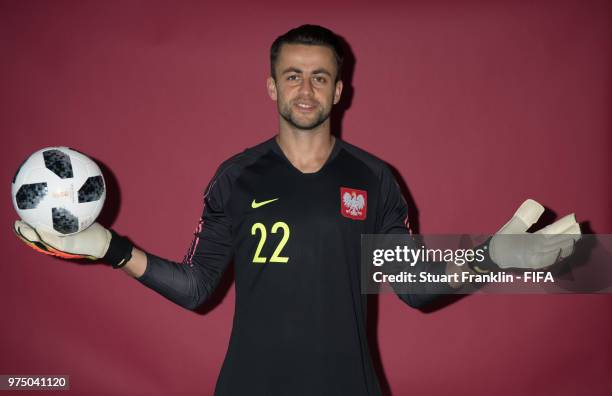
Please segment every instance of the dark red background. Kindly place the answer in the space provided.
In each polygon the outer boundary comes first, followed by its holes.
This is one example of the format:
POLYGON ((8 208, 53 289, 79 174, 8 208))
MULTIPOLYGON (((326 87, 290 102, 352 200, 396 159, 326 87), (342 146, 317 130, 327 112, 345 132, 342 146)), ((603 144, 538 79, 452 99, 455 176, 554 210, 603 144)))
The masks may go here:
MULTIPOLYGON (((246 2, 84 2, 0 1, 0 129, 5 143, 0 174, 5 187, 0 197, 3 258, 0 268, 0 374, 70 374, 74 394, 211 394, 230 336, 234 297, 233 287, 225 285, 219 300, 199 315, 172 304, 127 276, 102 265, 83 266, 41 256, 23 246, 9 231, 15 215, 10 202, 9 183, 19 164, 29 153, 49 145, 69 145, 91 155, 104 166, 111 194, 102 220, 152 253, 180 261, 189 244, 201 210, 202 191, 221 160, 273 135, 277 129, 277 113, 265 90, 269 46, 276 36, 302 23, 318 23, 334 29, 350 43, 356 60, 352 77, 352 97, 342 118, 342 138, 386 159, 403 177, 418 209, 411 217, 421 233, 495 232, 526 197, 536 198, 558 216, 574 211, 587 232, 612 233, 611 186, 612 110, 612 2, 575 0, 526 2, 502 1, 324 2, 277 2, 264 5, 246 2)), ((577 395, 609 395, 612 391, 612 297, 599 295, 520 296, 478 295, 429 314, 413 311, 394 296, 380 296, 373 328, 384 373, 383 386, 394 395, 577 395)))

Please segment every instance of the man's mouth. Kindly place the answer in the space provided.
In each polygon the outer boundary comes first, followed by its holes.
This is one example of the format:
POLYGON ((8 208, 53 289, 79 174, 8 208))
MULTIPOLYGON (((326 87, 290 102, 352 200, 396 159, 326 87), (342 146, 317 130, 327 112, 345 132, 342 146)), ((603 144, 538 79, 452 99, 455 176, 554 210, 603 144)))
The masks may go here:
POLYGON ((299 109, 299 110, 307 112, 312 111, 316 108, 316 105, 311 103, 305 103, 299 102, 294 105, 299 109))

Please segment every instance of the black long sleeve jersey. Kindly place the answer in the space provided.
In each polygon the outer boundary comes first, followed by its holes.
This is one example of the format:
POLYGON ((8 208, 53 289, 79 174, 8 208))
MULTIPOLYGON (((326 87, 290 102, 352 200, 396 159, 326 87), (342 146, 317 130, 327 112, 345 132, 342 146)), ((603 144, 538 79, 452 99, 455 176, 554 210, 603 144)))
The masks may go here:
MULTIPOLYGON (((212 292, 228 264, 233 261, 235 268, 236 302, 232 333, 226 357, 216 385, 215 395, 293 395, 380 395, 380 387, 371 361, 366 338, 366 296, 360 293, 360 234, 391 233, 407 233, 407 205, 391 172, 385 162, 337 138, 329 159, 318 172, 304 174, 292 165, 272 138, 229 159, 221 165, 205 192, 203 214, 191 246, 183 262, 179 264, 148 254, 147 269, 139 281, 174 302, 189 309, 197 308, 212 292)), ((436 296, 413 289, 398 296, 411 306, 419 306, 436 296)), ((440 294, 449 292, 445 287, 438 285, 440 294)), ((442 270, 431 269, 432 274, 442 270)))

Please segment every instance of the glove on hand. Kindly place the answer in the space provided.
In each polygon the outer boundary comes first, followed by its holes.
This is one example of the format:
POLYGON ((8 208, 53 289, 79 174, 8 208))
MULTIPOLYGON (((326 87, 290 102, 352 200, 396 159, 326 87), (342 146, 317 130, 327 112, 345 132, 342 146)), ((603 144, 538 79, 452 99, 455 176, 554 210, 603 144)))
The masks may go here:
POLYGON ((537 270, 547 267, 568 256, 573 252, 575 242, 581 238, 581 231, 573 213, 566 216, 534 233, 526 233, 527 229, 536 222, 544 211, 542 205, 528 198, 517 210, 511 220, 506 223, 491 240, 489 246, 489 253, 491 260, 501 269, 511 268, 530 269, 537 270))
POLYGON ((87 259, 94 260, 101 259, 116 268, 120 268, 130 259, 133 245, 126 239, 107 229, 96 222, 84 230, 75 234, 66 236, 59 236, 35 229, 22 221, 15 221, 14 228, 15 234, 29 246, 40 252, 66 259, 87 259))

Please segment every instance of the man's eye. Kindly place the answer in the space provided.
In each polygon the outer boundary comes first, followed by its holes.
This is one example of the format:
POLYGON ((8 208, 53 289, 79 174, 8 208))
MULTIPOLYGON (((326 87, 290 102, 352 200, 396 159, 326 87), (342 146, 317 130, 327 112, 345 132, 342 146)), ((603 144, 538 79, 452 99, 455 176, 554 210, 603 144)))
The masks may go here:
POLYGON ((294 81, 298 79, 298 76, 296 75, 289 75, 287 78, 287 80, 292 81, 294 81))
POLYGON ((317 76, 313 78, 317 83, 321 83, 322 84, 326 82, 327 81, 325 77, 321 76, 317 76))

